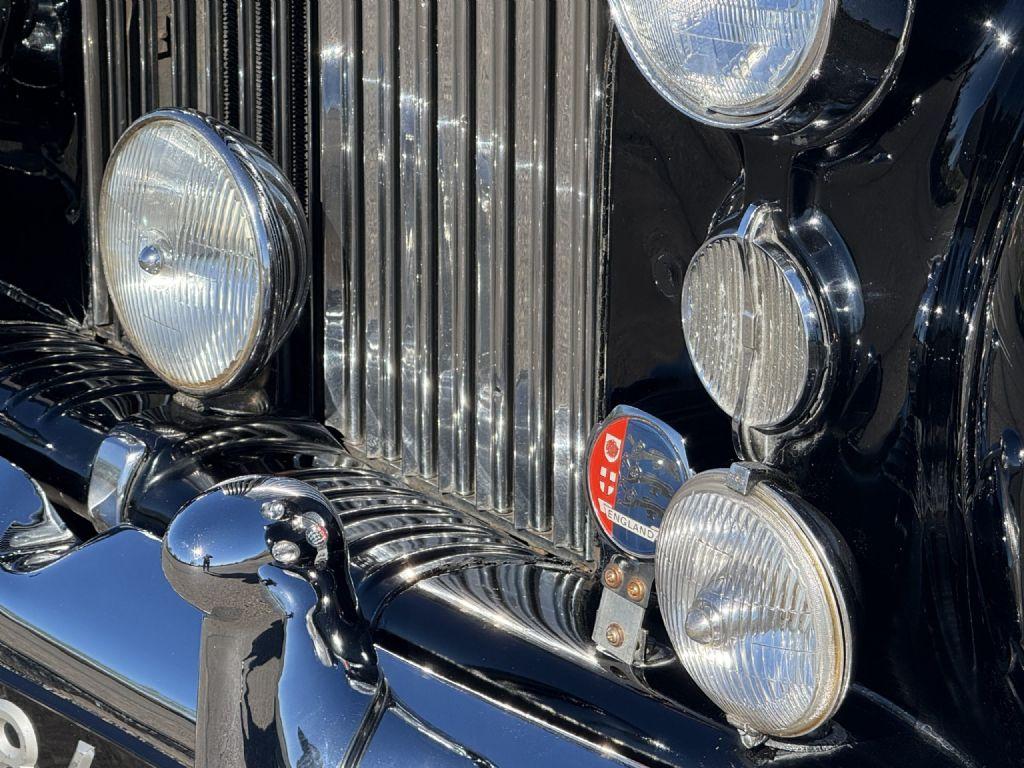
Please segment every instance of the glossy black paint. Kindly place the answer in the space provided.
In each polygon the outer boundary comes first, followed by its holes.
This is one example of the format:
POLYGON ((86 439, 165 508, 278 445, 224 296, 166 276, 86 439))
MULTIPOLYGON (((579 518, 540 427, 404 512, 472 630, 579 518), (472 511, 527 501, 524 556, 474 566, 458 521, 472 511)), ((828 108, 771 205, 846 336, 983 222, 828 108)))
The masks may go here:
MULTIPOLYGON (((829 215, 853 255, 864 294, 866 322, 844 376, 843 395, 829 405, 829 425, 791 444, 780 461, 802 490, 842 530, 860 565, 866 615, 857 633, 857 687, 838 718, 855 745, 801 761, 934 764, 941 758, 987 765, 1018 764, 1024 751, 1022 677, 1024 586, 1019 547, 1022 482, 1024 315, 1019 188, 1024 106, 1024 4, 1018 0, 920 0, 897 80, 871 115, 837 142, 812 149, 698 125, 677 113, 652 92, 626 55, 619 55, 612 140, 607 405, 632 404, 665 419, 685 435, 695 470, 727 465, 733 457, 728 420, 710 401, 692 372, 680 330, 678 292, 688 260, 716 221, 752 202, 776 201, 794 218, 814 206, 829 215)), ((168 427, 154 438, 159 458, 132 499, 131 519, 160 534, 183 502, 221 480, 246 472, 325 472, 337 506, 352 515, 352 567, 362 609, 389 653, 414 667, 435 666, 450 680, 592 741, 604 739, 649 760, 770 763, 774 752, 742 753, 706 700, 667 665, 627 684, 558 656, 537 624, 506 607, 487 607, 523 631, 500 630, 451 609, 474 590, 451 588, 446 557, 489 579, 478 591, 510 602, 517 590, 502 588, 500 571, 525 571, 528 585, 553 568, 505 536, 451 509, 414 509, 410 514, 367 515, 315 457, 340 454, 340 444, 320 426, 277 417, 284 405, 300 415, 317 411, 315 334, 300 335, 279 358, 270 382, 274 415, 241 419, 190 415, 168 402, 170 393, 137 363, 56 324, 54 309, 82 316, 85 267, 80 199, 77 4, 40 2, 60 55, 46 59, 43 47, 20 46, 0 73, 0 133, 14 151, 0 155, 0 229, 9 252, 0 265, 0 303, 5 320, 48 320, 49 326, 0 327, 0 454, 17 459, 62 507, 81 513, 92 456, 108 429, 129 419, 141 430, 168 427), (425 554, 401 530, 423 531, 444 545, 425 554), (411 564, 421 581, 409 588, 401 576, 411 564), (650 753, 656 739, 667 739, 663 752, 650 753)), ((561 633, 589 638, 585 619, 594 586, 578 575, 578 593, 563 606, 574 619, 561 633)), ((389 505, 408 502, 405 490, 369 473, 389 505)), ((378 726, 400 720, 389 693, 380 695, 378 726)), ((82 695, 65 681, 55 687, 68 697, 82 695)), ((67 653, 52 663, 77 670, 67 653)))
MULTIPOLYGON (((1019 550, 1021 395, 1012 367, 1024 352, 1020 328, 1021 149, 1024 108, 1024 4, 1017 2, 956 3, 920 1, 898 79, 874 113, 837 143, 808 151, 769 138, 710 131, 665 110, 652 93, 641 94, 631 62, 620 60, 613 168, 611 319, 609 402, 637 403, 674 422, 684 434, 727 451, 706 429, 723 435, 727 424, 688 422, 676 414, 710 407, 687 367, 678 318, 678 290, 668 301, 656 302, 645 254, 636 252, 645 230, 672 232, 666 244, 684 268, 706 226, 751 202, 779 202, 793 219, 816 207, 831 219, 854 257, 866 307, 865 323, 826 412, 828 424, 789 444, 778 461, 806 495, 837 524, 855 552, 864 585, 865 615, 857 634, 857 681, 885 695, 984 765, 1018 764, 1024 751, 1024 707, 1021 702, 1021 576, 1019 550), (631 359, 634 375, 616 375, 612 360, 631 359), (657 203, 636 212, 643 195, 657 203), (664 394, 662 399, 645 397, 644 388, 664 394), (654 338, 656 343, 636 346, 635 338, 654 338)), ((690 455, 698 468, 724 460, 695 446, 690 455)))
POLYGON ((85 256, 86 229, 83 202, 84 168, 81 137, 82 105, 82 60, 78 3, 67 0, 1 0, 0 17, 10 12, 12 21, 5 33, 0 22, 0 229, 4 245, 4 257, 0 262, 0 294, 9 282, 58 311, 80 319, 84 316, 87 268, 85 256))

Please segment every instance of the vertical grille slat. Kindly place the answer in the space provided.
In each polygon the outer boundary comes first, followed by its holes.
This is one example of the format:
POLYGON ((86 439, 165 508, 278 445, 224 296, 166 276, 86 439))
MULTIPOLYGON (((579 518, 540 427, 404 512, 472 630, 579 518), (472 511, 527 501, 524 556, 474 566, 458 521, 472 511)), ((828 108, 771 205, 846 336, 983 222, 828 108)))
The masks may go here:
POLYGON ((238 129, 261 143, 263 138, 260 134, 257 119, 259 84, 257 56, 261 39, 259 34, 262 30, 258 22, 259 12, 267 0, 238 0, 236 5, 238 17, 236 32, 238 61, 237 66, 238 129))
POLYGON ((553 357, 560 362, 554 369, 552 403, 553 457, 553 539, 557 545, 576 550, 583 546, 588 534, 590 518, 583 497, 581 466, 592 421, 586 416, 594 411, 592 379, 598 364, 592 336, 596 302, 590 229, 594 226, 593 214, 594 162, 595 85, 600 75, 589 56, 572 56, 571 51, 588 50, 587 41, 593 39, 602 20, 589 4, 567 3, 556 5, 556 35, 574 43, 557 50, 554 79, 556 112, 554 119, 555 143, 554 255, 554 305, 563 309, 553 315, 553 357))
POLYGON ((219 93, 219 68, 217 64, 219 59, 218 8, 217 0, 195 0, 196 15, 195 20, 195 49, 196 91, 195 102, 196 108, 207 114, 218 117, 219 93))
POLYGON ((325 262, 327 417, 362 452, 500 517, 508 524, 587 558, 591 553, 589 515, 578 483, 588 432, 597 419, 603 329, 598 195, 606 47, 606 4, 534 0, 362 0, 361 46, 338 10, 321 11, 320 35, 323 131, 321 193, 325 215, 325 262), (359 70, 363 88, 349 93, 343 83, 359 70), (346 131, 357 131, 363 146, 354 150, 346 131))
POLYGON ((174 51, 172 58, 172 75, 174 103, 179 106, 196 108, 198 104, 196 94, 197 88, 196 69, 197 60, 194 53, 197 49, 196 33, 197 17, 196 0, 173 0, 173 25, 172 40, 174 51))
POLYGON ((434 233, 433 228, 435 175, 434 156, 434 97, 433 90, 434 18, 432 4, 423 0, 406 0, 399 4, 399 42, 400 186, 401 246, 400 250, 401 318, 402 468, 405 473, 432 477, 435 472, 436 392, 436 350, 434 310, 436 283, 434 233))
POLYGON ((551 249, 548 214, 551 180, 550 133, 550 91, 552 46, 549 3, 542 0, 527 0, 517 3, 516 14, 515 234, 514 433, 514 521, 517 527, 546 531, 550 528, 550 457, 548 416, 551 390, 550 341, 551 306, 549 284, 551 277, 551 249))
POLYGON ((364 131, 363 144, 365 211, 365 279, 365 444, 369 455, 392 459, 399 455, 398 427, 400 415, 398 393, 396 270, 397 173, 395 154, 398 145, 396 68, 397 46, 393 35, 396 5, 390 2, 365 2, 363 8, 364 104, 364 131))
POLYGON ((477 291, 476 360, 476 504, 483 508, 503 513, 509 506, 511 452, 509 448, 510 404, 508 380, 510 369, 511 335, 509 306, 511 186, 512 118, 510 111, 511 82, 510 47, 512 17, 509 0, 481 0, 477 4, 476 54, 477 110, 476 172, 477 192, 476 231, 477 291))
POLYGON ((475 66, 475 29, 474 6, 459 0, 438 0, 438 50, 450 53, 437 60, 437 84, 438 262, 438 485, 441 490, 466 495, 473 487, 475 450, 474 444, 473 389, 475 385, 473 336, 475 280, 474 235, 475 190, 474 164, 473 73, 475 66))
POLYGON ((362 2, 319 4, 320 54, 321 136, 320 157, 321 196, 323 215, 325 334, 324 355, 326 411, 335 415, 335 424, 347 435, 364 435, 363 409, 364 399, 363 277, 364 273, 362 227, 363 208, 362 28, 362 2))

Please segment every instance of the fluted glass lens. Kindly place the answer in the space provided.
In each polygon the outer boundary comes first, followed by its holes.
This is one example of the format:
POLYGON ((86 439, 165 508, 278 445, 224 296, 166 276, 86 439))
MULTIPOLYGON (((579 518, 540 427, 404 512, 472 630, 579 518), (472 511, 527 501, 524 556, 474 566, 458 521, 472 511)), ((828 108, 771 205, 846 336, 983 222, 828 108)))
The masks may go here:
POLYGON ((678 495, 665 518, 657 545, 656 572, 662 615, 679 658, 696 683, 735 723, 772 736, 797 736, 812 730, 828 718, 844 695, 847 682, 843 624, 835 593, 807 536, 763 499, 742 496, 723 487, 722 491, 703 491, 678 495))
POLYGON ((685 278, 682 294, 682 323, 687 346, 698 376, 719 407, 752 427, 771 427, 789 419, 804 399, 809 383, 811 358, 818 318, 808 296, 795 273, 787 275, 782 266, 760 247, 750 247, 737 237, 712 240, 694 256, 685 278), (744 249, 748 250, 746 271, 744 267, 744 249), (749 317, 744 321, 744 312, 749 310, 749 317))
POLYGON ((146 124, 128 136, 110 160, 101 194, 100 246, 111 297, 125 331, 144 361, 170 384, 185 391, 200 393, 215 390, 248 361, 262 321, 271 272, 260 251, 255 223, 228 162, 199 131, 184 122, 162 118, 146 124))
POLYGON ((729 122, 731 117, 757 115, 785 105, 810 78, 823 53, 831 11, 831 0, 612 0, 612 10, 619 29, 633 58, 662 95, 678 107, 713 122, 729 122))

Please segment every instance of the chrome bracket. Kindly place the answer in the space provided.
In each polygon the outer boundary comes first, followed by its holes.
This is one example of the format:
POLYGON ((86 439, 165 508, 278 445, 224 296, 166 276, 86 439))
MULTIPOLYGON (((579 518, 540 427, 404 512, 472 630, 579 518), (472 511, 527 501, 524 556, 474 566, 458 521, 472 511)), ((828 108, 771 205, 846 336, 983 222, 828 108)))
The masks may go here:
POLYGON ((603 588, 592 637, 596 645, 607 654, 630 666, 644 662, 647 633, 643 626, 654 581, 654 569, 652 564, 621 557, 613 557, 602 574, 603 588))
POLYGON ((91 472, 87 500, 87 516, 101 533, 126 521, 126 507, 135 478, 148 452, 144 443, 136 437, 125 432, 114 431, 105 438, 98 449, 91 472))

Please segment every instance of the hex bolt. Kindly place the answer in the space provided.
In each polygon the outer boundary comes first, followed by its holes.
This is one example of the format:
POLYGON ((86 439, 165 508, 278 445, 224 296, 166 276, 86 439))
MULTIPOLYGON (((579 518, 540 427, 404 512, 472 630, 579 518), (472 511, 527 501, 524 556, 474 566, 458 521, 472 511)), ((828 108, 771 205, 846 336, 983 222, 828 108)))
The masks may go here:
POLYGON ((646 592, 646 585, 640 578, 634 578, 629 581, 626 590, 628 597, 635 602, 640 602, 644 599, 646 592))
POLYGON ((625 642, 625 633, 621 625, 617 623, 612 623, 607 628, 605 637, 610 646, 618 648, 625 642))
POLYGON ((275 560, 283 564, 289 565, 294 563, 299 559, 300 553, 299 547, 296 543, 286 540, 282 540, 275 542, 272 546, 271 553, 275 560))
POLYGON ((279 521, 284 518, 288 511, 287 505, 282 500, 274 500, 263 503, 261 507, 261 512, 264 517, 273 521, 279 521))
POLYGON ((610 564, 605 570, 603 576, 604 584, 611 589, 618 589, 621 585, 623 581, 623 573, 620 567, 615 564, 610 564))

